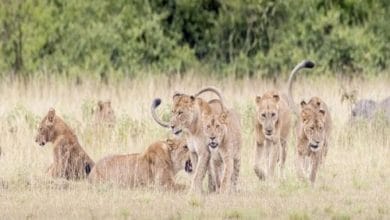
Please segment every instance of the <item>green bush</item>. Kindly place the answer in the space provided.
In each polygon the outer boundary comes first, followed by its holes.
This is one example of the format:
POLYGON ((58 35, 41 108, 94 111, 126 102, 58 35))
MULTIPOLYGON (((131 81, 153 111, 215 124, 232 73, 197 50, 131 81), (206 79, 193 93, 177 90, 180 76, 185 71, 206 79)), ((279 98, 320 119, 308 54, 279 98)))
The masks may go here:
POLYGON ((83 72, 103 78, 114 72, 129 76, 143 72, 185 73, 189 70, 203 68, 209 72, 224 74, 234 74, 239 77, 247 75, 261 74, 266 77, 275 77, 279 74, 288 72, 300 59, 309 58, 317 61, 320 70, 341 74, 364 74, 388 71, 390 59, 390 27, 388 23, 390 16, 390 2, 385 0, 371 1, 337 0, 223 0, 159 0, 145 1, 135 0, 97 1, 87 0, 83 1, 35 0, 0 0, 0 71, 4 74, 23 74, 28 75, 38 72, 65 74, 83 72))

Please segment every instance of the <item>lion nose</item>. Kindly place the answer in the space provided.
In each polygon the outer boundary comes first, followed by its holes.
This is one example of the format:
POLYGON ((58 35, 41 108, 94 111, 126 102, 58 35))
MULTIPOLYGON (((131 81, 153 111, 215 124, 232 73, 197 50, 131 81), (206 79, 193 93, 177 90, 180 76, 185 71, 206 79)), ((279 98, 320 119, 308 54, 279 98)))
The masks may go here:
POLYGON ((217 138, 214 136, 210 137, 211 140, 213 141, 217 138))
POLYGON ((170 126, 172 130, 173 129, 176 127, 172 125, 170 126))
POLYGON ((321 141, 315 140, 314 142, 318 145, 320 142, 321 141))
POLYGON ((272 132, 272 129, 266 129, 266 133, 269 134, 273 133, 272 132))

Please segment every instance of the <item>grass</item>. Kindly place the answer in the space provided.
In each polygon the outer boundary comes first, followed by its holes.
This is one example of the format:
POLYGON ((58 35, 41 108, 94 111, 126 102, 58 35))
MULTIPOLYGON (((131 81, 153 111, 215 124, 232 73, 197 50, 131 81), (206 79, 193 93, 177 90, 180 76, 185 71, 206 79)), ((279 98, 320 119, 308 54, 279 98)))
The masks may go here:
MULTIPOLYGON (((346 104, 341 104, 340 82, 335 79, 321 78, 299 79, 294 86, 295 102, 303 98, 307 99, 315 95, 323 98, 330 107, 334 123, 331 145, 325 166, 320 169, 316 184, 311 186, 297 180, 294 168, 294 133, 290 137, 288 154, 284 180, 259 182, 252 171, 254 144, 253 119, 255 95, 260 95, 268 89, 283 88, 284 81, 274 83, 258 79, 228 79, 197 78, 195 74, 181 78, 169 78, 162 76, 128 80, 107 84, 101 84, 93 80, 82 80, 82 84, 74 84, 72 80, 57 82, 53 79, 35 79, 28 81, 0 81, 0 133, 2 137, 0 143, 2 153, 0 157, 0 219, 63 219, 256 219, 260 218, 271 219, 277 218, 288 219, 350 219, 363 218, 390 219, 390 141, 389 137, 390 129, 384 125, 376 126, 360 125, 353 127, 346 125, 350 107, 346 104), (75 131, 83 147, 95 161, 109 154, 122 154, 141 151, 152 142, 170 136, 169 132, 158 126, 151 118, 149 110, 153 97, 161 97, 163 101, 160 113, 166 117, 169 115, 169 103, 175 90, 193 94, 200 88, 209 85, 219 87, 228 101, 228 105, 234 107, 241 115, 244 141, 241 154, 242 166, 239 182, 239 192, 231 195, 193 195, 186 193, 163 192, 153 189, 125 189, 107 185, 92 186, 85 181, 74 182, 49 178, 43 174, 52 161, 52 149, 50 145, 41 147, 34 143, 36 125, 50 107, 55 107, 57 111, 75 131), (90 122, 89 109, 100 99, 111 99, 117 118, 117 124, 113 130, 96 133, 90 122)), ((375 78, 364 81, 351 81, 346 87, 357 89, 358 97, 379 100, 390 93, 390 79, 375 78)), ((184 173, 180 173, 176 180, 189 185, 190 180, 184 173)))

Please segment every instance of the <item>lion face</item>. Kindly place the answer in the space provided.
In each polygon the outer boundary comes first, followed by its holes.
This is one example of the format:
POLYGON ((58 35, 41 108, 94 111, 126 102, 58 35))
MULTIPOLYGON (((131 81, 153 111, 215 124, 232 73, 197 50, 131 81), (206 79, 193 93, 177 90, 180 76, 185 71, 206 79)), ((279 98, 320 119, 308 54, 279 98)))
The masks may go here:
POLYGON ((308 144, 311 150, 315 152, 316 151, 320 150, 324 143, 324 141, 326 137, 326 132, 324 127, 325 125, 325 111, 322 109, 317 109, 310 105, 303 102, 301 103, 302 107, 301 116, 303 131, 308 140, 308 144))
POLYGON ((99 100, 96 113, 96 117, 98 121, 103 123, 110 127, 113 127, 115 123, 116 120, 115 115, 113 109, 111 105, 111 101, 106 101, 104 102, 99 100))
POLYGON ((183 169, 188 173, 192 173, 192 164, 190 159, 189 150, 186 141, 183 139, 168 139, 166 142, 168 143, 171 157, 173 164, 174 173, 176 173, 183 169))
POLYGON ((177 135, 181 133, 183 130, 188 129, 190 128, 196 118, 194 110, 195 100, 194 96, 185 95, 181 94, 175 94, 173 98, 173 103, 172 116, 170 122, 170 126, 172 130, 173 134, 177 135))
POLYGON ((52 141, 55 134, 54 130, 55 116, 55 110, 51 108, 46 116, 43 118, 38 127, 38 131, 36 136, 35 141, 37 143, 41 146, 44 146, 47 142, 51 142, 52 141))
POLYGON ((279 108, 278 103, 280 99, 279 95, 275 94, 272 98, 262 98, 259 96, 256 97, 256 105, 257 109, 256 114, 257 119, 262 126, 263 131, 262 131, 266 139, 270 139, 272 140, 277 133, 278 132, 276 132, 279 119, 279 108))
POLYGON ((203 130, 205 135, 206 135, 208 143, 207 143, 210 150, 214 150, 218 149, 218 148, 222 142, 227 131, 226 122, 226 114, 224 113, 219 114, 221 115, 213 115, 205 117, 205 121, 203 130))

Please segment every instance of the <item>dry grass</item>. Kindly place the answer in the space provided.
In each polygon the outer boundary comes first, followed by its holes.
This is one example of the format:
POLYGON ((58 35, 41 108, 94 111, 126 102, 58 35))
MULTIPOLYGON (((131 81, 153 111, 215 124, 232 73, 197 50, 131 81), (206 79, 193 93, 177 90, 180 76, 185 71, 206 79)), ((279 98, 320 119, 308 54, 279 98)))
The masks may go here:
MULTIPOLYGON (((2 82, 0 86, 0 125, 2 154, 0 158, 0 219, 7 219, 60 219, 65 218, 88 219, 195 219, 203 218, 214 219, 249 219, 260 218, 321 219, 325 218, 338 219, 363 218, 390 219, 390 149, 389 128, 382 125, 374 126, 361 125, 355 129, 345 125, 348 116, 349 106, 340 102, 340 82, 334 79, 321 78, 300 80, 296 83, 294 91, 296 100, 316 95, 322 97, 329 105, 334 121, 333 137, 325 167, 319 171, 319 177, 314 188, 296 180, 293 164, 295 139, 291 136, 286 167, 286 179, 273 182, 258 182, 252 170, 254 144, 252 115, 254 111, 254 97, 268 89, 279 86, 260 80, 246 79, 242 80, 226 79, 199 79, 194 76, 188 76, 183 79, 160 77, 132 80, 127 80, 107 85, 100 84, 92 80, 85 80, 79 85, 69 82, 53 83, 53 80, 37 79, 27 83, 17 81, 13 82, 2 82), (110 186, 91 186, 86 181, 74 182, 48 179, 43 173, 52 161, 52 150, 50 145, 41 147, 34 143, 35 128, 37 123, 50 107, 55 107, 57 111, 75 130, 83 147, 95 161, 107 155, 142 151, 152 141, 165 138, 170 134, 151 120, 149 109, 153 97, 163 97, 163 116, 168 117, 170 97, 175 90, 192 93, 207 85, 214 85, 222 90, 230 105, 235 107, 242 115, 244 143, 242 150, 242 166, 239 187, 241 192, 231 195, 210 195, 196 196, 183 193, 160 192, 152 189, 122 189, 110 186), (90 123, 90 109, 98 99, 111 99, 117 115, 118 122, 114 130, 97 135, 90 123), (312 83, 320 84, 315 88, 312 83)), ((390 79, 372 79, 368 81, 353 82, 347 88, 357 88, 359 97, 379 100, 390 93, 390 79)), ((178 176, 178 181, 189 183, 189 178, 183 173, 178 176)))

